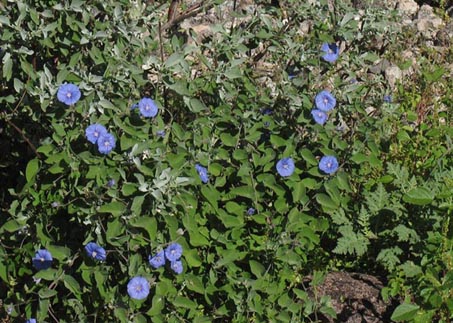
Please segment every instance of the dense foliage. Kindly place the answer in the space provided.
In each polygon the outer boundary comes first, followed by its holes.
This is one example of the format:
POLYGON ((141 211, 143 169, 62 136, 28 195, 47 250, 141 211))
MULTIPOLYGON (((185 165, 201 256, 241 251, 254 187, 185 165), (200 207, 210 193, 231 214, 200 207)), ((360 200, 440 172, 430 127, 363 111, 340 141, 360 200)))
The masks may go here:
MULTIPOLYGON (((453 171, 452 88, 444 65, 452 49, 437 54, 422 46, 413 75, 392 88, 381 73, 372 72, 371 66, 383 57, 408 70, 415 68, 399 55, 411 32, 400 27, 397 11, 372 7, 361 13, 343 1, 331 9, 325 0, 315 4, 287 1, 285 10, 269 5, 258 6, 260 12, 233 12, 229 22, 215 25, 207 37, 198 37, 193 29, 164 28, 167 3, 112 0, 98 1, 9 1, 0 6, 1 41, 0 118, 2 135, 0 245, 0 316, 22 321, 89 322, 286 322, 315 321, 318 315, 335 316, 327 298, 314 298, 303 278, 313 274, 312 286, 322 281, 322 273, 335 269, 387 274, 388 285, 383 291, 384 297, 399 297, 404 303, 395 310, 393 320, 448 321, 452 318, 453 253, 452 249, 453 171)), ((217 11, 226 10, 218 0, 217 11)))

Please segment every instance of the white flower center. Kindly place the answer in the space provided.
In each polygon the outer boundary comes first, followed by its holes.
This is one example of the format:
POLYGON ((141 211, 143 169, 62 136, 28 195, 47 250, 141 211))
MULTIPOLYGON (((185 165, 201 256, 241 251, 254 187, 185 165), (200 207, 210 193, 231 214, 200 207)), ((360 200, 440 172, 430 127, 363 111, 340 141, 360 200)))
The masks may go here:
POLYGON ((105 148, 106 147, 110 146, 110 142, 109 141, 105 141, 104 144, 105 148))
POLYGON ((92 253, 92 257, 95 258, 97 254, 96 251, 93 251, 92 253))
POLYGON ((70 92, 69 92, 66 94, 67 98, 71 98, 72 97, 72 93, 70 92))
POLYGON ((331 168, 332 167, 332 163, 330 162, 328 162, 327 165, 328 168, 331 168))
POLYGON ((100 136, 99 135, 99 134, 96 130, 94 133, 95 138, 96 137, 100 136))
POLYGON ((45 260, 42 256, 40 259, 41 262, 44 262, 45 260))
POLYGON ((325 103, 323 104, 327 104, 329 102, 328 98, 324 98, 323 102, 325 103))
POLYGON ((152 108, 148 105, 146 105, 145 108, 146 111, 148 111, 152 108))

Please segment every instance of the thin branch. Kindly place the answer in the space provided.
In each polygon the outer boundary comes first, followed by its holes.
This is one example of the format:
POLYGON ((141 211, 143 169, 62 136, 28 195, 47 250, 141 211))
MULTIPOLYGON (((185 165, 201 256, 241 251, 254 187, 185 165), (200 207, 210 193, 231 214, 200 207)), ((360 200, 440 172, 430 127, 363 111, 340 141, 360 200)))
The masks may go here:
POLYGON ((25 135, 22 130, 18 127, 11 121, 7 119, 5 119, 7 123, 15 129, 21 135, 24 140, 30 147, 39 159, 41 156, 37 151, 36 147, 33 144, 25 135))
POLYGON ((201 1, 198 3, 193 5, 179 15, 176 15, 176 13, 173 13, 173 17, 169 17, 170 19, 167 23, 162 26, 162 29, 165 31, 177 24, 188 18, 192 17, 196 15, 203 10, 207 10, 211 9, 214 5, 214 3, 212 2, 205 4, 202 3, 205 1, 201 1))

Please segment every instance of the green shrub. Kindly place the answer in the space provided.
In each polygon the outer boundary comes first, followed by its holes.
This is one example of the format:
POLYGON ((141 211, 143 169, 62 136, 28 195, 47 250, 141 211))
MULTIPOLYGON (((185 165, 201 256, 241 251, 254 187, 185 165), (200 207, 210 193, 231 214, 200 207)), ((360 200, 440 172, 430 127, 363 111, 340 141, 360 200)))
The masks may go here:
MULTIPOLYGON (((452 203, 451 114, 440 109, 429 119, 417 120, 421 99, 401 85, 392 102, 384 102, 384 95, 391 93, 382 76, 367 73, 368 67, 379 59, 380 49, 375 46, 376 36, 384 34, 388 43, 398 38, 395 13, 373 8, 363 17, 343 3, 330 12, 326 1, 314 6, 290 0, 286 5, 294 13, 284 21, 281 8, 259 7, 260 12, 240 21, 233 29, 217 24, 209 38, 186 41, 193 31, 162 30, 163 4, 108 0, 101 2, 79 1, 28 4, 22 1, 6 6, 0 17, 2 49, 1 97, 7 137, 30 148, 26 165, 2 202, 13 199, 0 222, 0 292, 5 312, 12 318, 62 321, 138 322, 289 321, 315 320, 318 314, 336 316, 327 299, 311 300, 303 276, 333 269, 352 269, 373 272, 384 267, 389 276, 403 273, 424 288, 429 275, 439 279, 446 255, 430 252, 432 247, 450 245, 449 219, 452 203), (315 123, 312 112, 317 94, 328 89, 336 100, 326 122, 315 123), (341 50, 338 60, 325 61, 322 44, 337 44, 341 50), (182 247, 182 255, 175 258, 159 252, 177 244, 182 247), (426 261, 432 257, 437 264, 436 273, 427 274, 426 261), (322 156, 335 156, 339 169, 331 159, 320 167, 322 156), (305 33, 298 27, 309 17, 311 25, 305 33)), ((434 311, 450 305, 445 287, 432 305, 434 311)), ((393 296, 404 294, 406 281, 386 293, 393 296)), ((7 166, 23 165, 12 157, 7 166)), ((22 154, 21 148, 14 148, 17 160, 22 154)), ((431 300, 421 297, 421 307, 431 300)))

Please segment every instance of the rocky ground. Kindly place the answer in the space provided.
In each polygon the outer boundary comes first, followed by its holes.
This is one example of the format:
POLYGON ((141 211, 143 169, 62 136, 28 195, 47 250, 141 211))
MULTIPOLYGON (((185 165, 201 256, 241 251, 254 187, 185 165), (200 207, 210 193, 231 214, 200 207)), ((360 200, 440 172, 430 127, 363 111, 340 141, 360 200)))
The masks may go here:
MULTIPOLYGON (((449 16, 453 15, 453 1, 447 0, 442 9, 430 4, 432 2, 426 1, 402 0, 369 0, 365 1, 351 0, 351 5, 358 9, 358 19, 366 18, 368 8, 397 9, 401 15, 401 20, 396 28, 403 30, 410 30, 414 37, 407 41, 406 47, 400 54, 400 58, 411 62, 411 66, 403 70, 398 66, 399 62, 380 59, 371 67, 362 73, 367 74, 366 79, 378 74, 384 76, 391 89, 395 89, 397 82, 403 79, 410 79, 420 68, 419 63, 416 58, 420 56, 421 47, 433 49, 440 55, 448 55, 453 43, 453 19, 449 16)), ((215 37, 214 26, 221 23, 226 29, 243 25, 262 9, 279 6, 282 10, 284 19, 291 15, 291 8, 286 6, 284 1, 266 0, 259 1, 247 0, 228 0, 219 5, 215 5, 213 1, 187 0, 173 0, 170 6, 162 5, 162 16, 166 15, 167 22, 163 27, 166 36, 170 37, 173 32, 184 33, 188 43, 200 44, 210 37, 215 37)), ((261 83, 271 89, 275 88, 275 79, 271 73, 278 70, 276 63, 264 56, 259 61, 255 62, 256 70, 262 72, 261 83)), ((310 32, 314 22, 308 19, 297 27, 301 36, 310 32)), ((450 78, 453 77, 453 64, 449 59, 449 65, 444 67, 450 78)), ((384 48, 382 38, 377 37, 374 48, 384 48)), ((259 46, 251 52, 251 57, 263 48, 259 46)), ((157 79, 157 75, 150 71, 150 80, 157 79)), ((329 0, 330 7, 333 11, 334 0, 329 0)), ((344 43, 340 49, 344 50, 344 43)), ((313 0, 308 2, 318 2, 313 0)))

